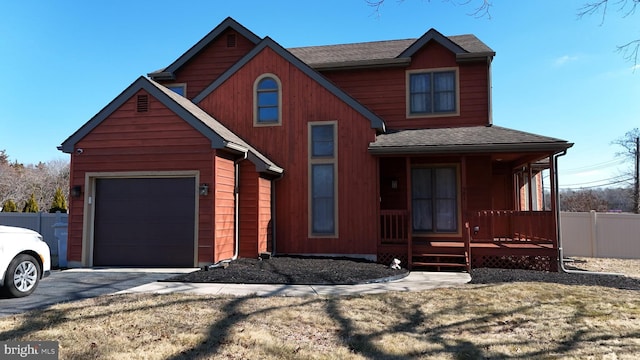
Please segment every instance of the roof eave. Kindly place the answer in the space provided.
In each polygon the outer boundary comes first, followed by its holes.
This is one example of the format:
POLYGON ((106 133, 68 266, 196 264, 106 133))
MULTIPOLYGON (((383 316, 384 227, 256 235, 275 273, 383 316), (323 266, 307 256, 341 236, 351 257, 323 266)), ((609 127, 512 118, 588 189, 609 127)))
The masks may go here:
POLYGON ((456 60, 459 62, 482 61, 491 61, 496 54, 495 52, 477 52, 475 53, 460 53, 456 54, 456 60))
POLYGON ((148 73, 147 76, 152 79, 158 81, 167 81, 176 80, 175 75, 173 72, 161 71, 155 71, 157 72, 148 73))
POLYGON ((411 63, 411 58, 393 58, 391 59, 383 59, 363 60, 339 62, 317 63, 308 63, 308 65, 316 70, 322 71, 333 70, 346 70, 359 69, 376 68, 399 67, 405 67, 411 63))
POLYGON ((374 155, 428 154, 437 154, 444 153, 448 154, 457 153, 480 153, 484 152, 488 153, 503 152, 553 152, 555 153, 563 151, 573 146, 573 143, 520 143, 518 144, 491 144, 469 145, 426 145, 404 146, 375 147, 369 146, 368 151, 374 155))

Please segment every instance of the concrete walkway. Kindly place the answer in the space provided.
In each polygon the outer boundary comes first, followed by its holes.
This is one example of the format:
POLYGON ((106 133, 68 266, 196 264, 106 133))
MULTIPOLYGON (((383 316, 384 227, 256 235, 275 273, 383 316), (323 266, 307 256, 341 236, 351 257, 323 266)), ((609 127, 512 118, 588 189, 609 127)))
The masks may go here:
POLYGON ((458 286, 469 282, 471 278, 468 273, 426 272, 412 272, 407 276, 398 280, 365 284, 349 285, 292 285, 274 284, 270 285, 258 284, 195 283, 165 282, 153 282, 117 292, 116 294, 137 293, 156 293, 160 294, 175 293, 186 293, 204 295, 265 296, 307 296, 330 295, 353 295, 381 293, 391 291, 421 291, 437 288, 458 286))

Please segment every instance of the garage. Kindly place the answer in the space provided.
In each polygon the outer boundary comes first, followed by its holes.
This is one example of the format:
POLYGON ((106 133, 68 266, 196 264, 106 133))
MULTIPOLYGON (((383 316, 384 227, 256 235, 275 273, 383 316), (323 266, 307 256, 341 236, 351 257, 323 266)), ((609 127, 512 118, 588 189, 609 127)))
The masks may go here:
POLYGON ((173 267, 194 267, 194 252, 196 217, 196 182, 194 177, 165 178, 95 178, 95 203, 93 253, 93 266, 173 267))

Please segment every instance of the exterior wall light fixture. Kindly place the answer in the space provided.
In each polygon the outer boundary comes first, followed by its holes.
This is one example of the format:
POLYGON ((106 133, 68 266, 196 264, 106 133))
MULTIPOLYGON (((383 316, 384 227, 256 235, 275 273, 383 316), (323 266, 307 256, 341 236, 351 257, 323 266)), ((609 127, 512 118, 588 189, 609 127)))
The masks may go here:
POLYGON ((82 193, 82 189, 81 185, 76 185, 71 188, 70 195, 73 197, 80 197, 82 193))
POLYGON ((199 189, 199 195, 203 196, 207 196, 208 194, 209 186, 206 184, 200 184, 199 189))

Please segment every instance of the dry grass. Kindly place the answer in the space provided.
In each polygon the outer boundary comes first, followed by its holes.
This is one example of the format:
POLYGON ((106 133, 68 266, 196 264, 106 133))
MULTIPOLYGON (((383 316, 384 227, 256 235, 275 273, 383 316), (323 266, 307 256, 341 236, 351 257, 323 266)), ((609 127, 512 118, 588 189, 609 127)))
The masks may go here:
POLYGON ((572 262, 565 262, 565 266, 568 268, 574 268, 582 270, 601 272, 621 273, 633 278, 640 278, 640 259, 622 259, 600 258, 571 257, 572 262))
POLYGON ((506 284, 472 285, 456 288, 350 297, 317 297, 301 298, 207 297, 180 294, 162 295, 127 295, 109 296, 52 306, 48 309, 0 319, 0 340, 56 340, 61 343, 60 359, 187 359, 200 358, 249 359, 393 359, 416 358, 453 359, 500 358, 636 359, 640 353, 640 298, 637 291, 595 286, 573 286, 540 282, 523 282, 506 284))

